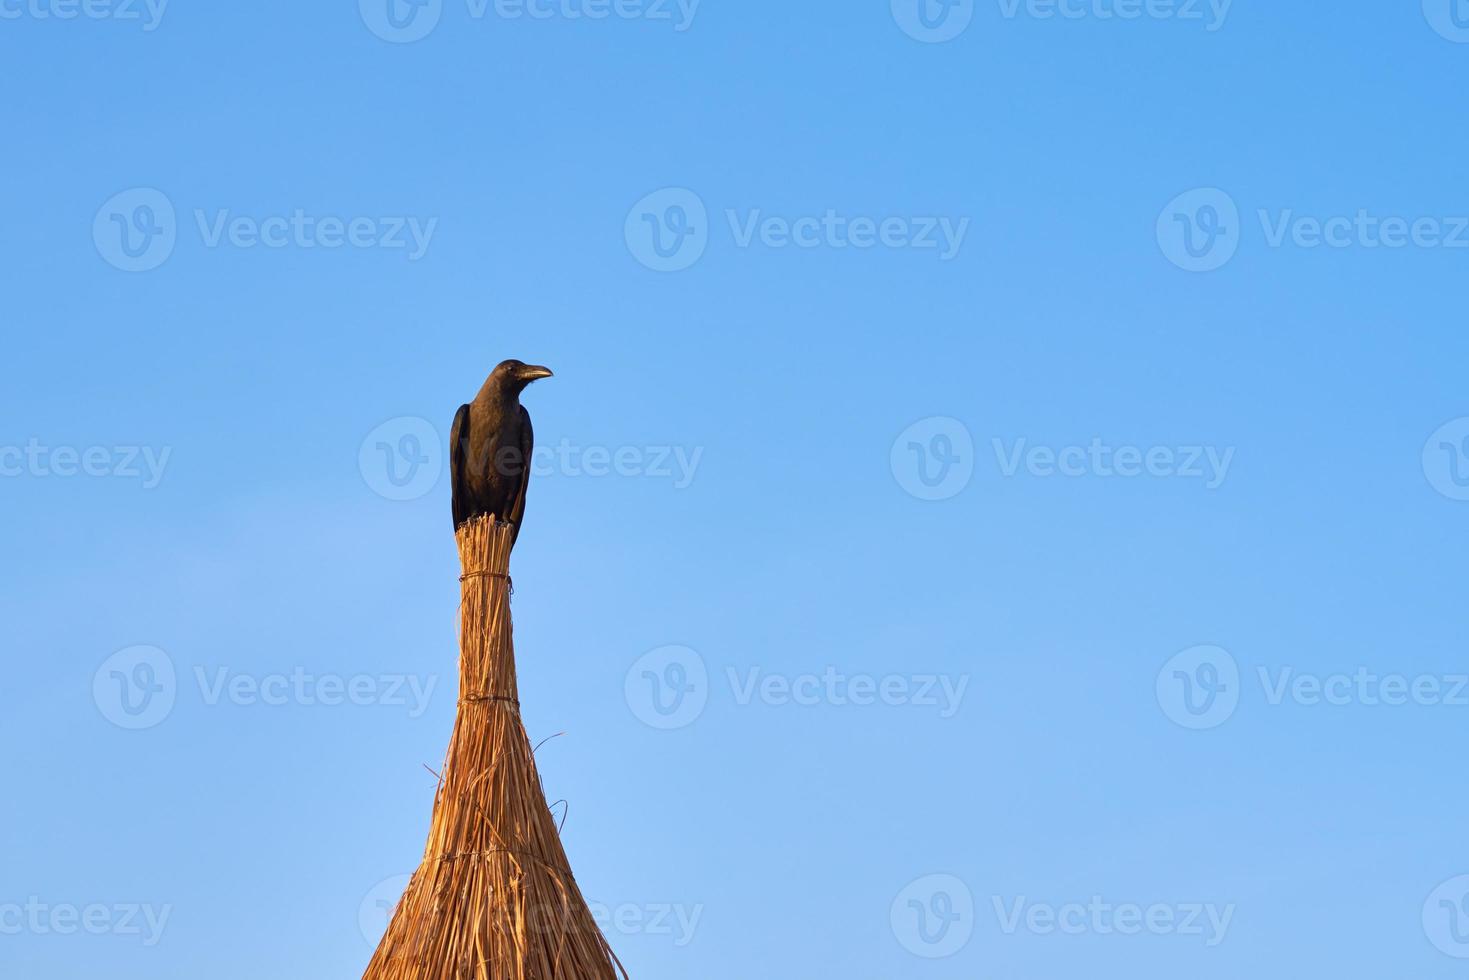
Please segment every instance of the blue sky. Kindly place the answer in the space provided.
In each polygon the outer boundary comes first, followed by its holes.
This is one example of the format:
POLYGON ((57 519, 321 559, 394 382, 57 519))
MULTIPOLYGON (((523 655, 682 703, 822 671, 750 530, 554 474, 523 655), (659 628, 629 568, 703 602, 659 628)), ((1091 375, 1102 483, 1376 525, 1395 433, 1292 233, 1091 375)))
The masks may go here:
POLYGON ((1469 235, 1461 98, 1469 51, 1469 6, 1458 0, 1347 6, 1107 0, 822 4, 568 0, 213 4, 2 0, 0 50, 12 81, 0 112, 6 142, 5 383, 0 386, 0 606, 6 623, 0 780, 0 975, 51 980, 360 976, 401 879, 419 860, 455 705, 457 584, 443 446, 454 411, 504 356, 555 369, 526 395, 542 451, 516 559, 515 617, 525 721, 538 755, 578 879, 634 977, 1014 978, 1460 975, 1469 945, 1469 860, 1457 750, 1469 708, 1461 559, 1469 526, 1469 404, 1462 294, 1469 235))

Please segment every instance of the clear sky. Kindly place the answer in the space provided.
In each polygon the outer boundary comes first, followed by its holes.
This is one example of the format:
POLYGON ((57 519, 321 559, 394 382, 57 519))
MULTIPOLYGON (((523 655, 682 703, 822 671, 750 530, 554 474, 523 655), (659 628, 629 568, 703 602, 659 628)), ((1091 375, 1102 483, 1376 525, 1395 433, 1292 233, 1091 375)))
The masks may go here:
POLYGON ((417 865, 455 708, 457 588, 444 445, 453 413, 505 356, 555 369, 525 395, 543 448, 514 565, 524 719, 538 755, 578 879, 635 978, 889 980, 1461 976, 1469 947, 1469 854, 1461 751, 1469 712, 1462 564, 1469 528, 1469 418, 1463 290, 1469 254, 1464 110, 1469 4, 979 0, 795 4, 765 0, 189 2, 0 0, 4 370, 0 393, 0 585, 5 669, 0 691, 0 978, 20 980, 358 977, 405 875, 417 865))

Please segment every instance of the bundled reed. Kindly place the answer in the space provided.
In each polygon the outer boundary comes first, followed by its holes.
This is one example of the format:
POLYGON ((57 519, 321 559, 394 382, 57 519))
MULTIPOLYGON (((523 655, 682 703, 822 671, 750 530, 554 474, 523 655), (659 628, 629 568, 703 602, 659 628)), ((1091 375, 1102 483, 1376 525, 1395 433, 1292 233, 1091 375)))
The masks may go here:
POLYGON ((483 517, 460 528, 456 536, 462 566, 460 624, 461 668, 459 711, 437 793, 425 856, 396 910, 363 980, 613 980, 627 976, 598 928, 572 874, 536 768, 533 750, 520 717, 509 600, 511 527, 483 517))

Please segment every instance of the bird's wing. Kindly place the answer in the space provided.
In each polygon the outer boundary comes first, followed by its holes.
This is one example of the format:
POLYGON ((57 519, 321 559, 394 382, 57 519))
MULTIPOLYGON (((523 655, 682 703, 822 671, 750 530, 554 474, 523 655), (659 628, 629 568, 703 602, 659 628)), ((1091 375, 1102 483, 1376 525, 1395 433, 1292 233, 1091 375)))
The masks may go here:
POLYGON ((523 469, 519 488, 511 508, 509 520, 513 526, 512 535, 512 548, 518 535, 523 517, 528 489, 534 445, 534 434, 529 414, 525 407, 520 406, 521 430, 520 450, 523 469))
POLYGON ((458 409, 451 428, 450 439, 451 483, 451 496, 454 527, 456 531, 469 516, 470 507, 467 490, 464 480, 466 470, 465 461, 469 436, 470 406, 466 403, 458 409))

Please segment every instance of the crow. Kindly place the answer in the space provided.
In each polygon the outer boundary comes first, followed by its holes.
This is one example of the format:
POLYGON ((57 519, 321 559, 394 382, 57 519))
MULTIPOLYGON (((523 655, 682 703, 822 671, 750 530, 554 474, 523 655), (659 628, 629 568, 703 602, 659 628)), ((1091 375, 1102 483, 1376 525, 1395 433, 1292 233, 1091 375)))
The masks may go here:
POLYGON ((472 402, 458 408, 450 434, 452 509, 455 530, 476 517, 490 515, 512 525, 512 548, 519 531, 525 507, 534 441, 530 415, 519 402, 520 393, 535 380, 554 376, 550 369, 512 359, 497 364, 472 402))

